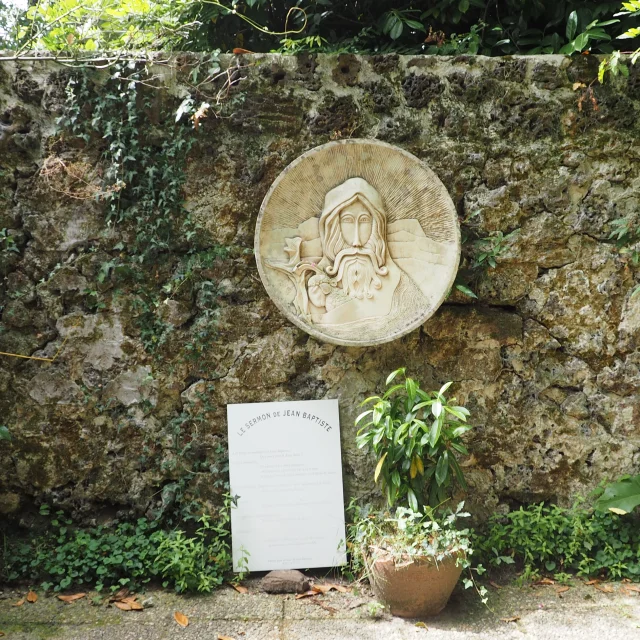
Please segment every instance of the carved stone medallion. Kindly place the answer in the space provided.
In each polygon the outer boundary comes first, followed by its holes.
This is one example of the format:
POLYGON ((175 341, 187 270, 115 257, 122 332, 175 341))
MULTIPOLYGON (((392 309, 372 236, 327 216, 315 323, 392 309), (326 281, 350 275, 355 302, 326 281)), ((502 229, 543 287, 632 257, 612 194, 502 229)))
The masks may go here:
POLYGON ((295 160, 278 176, 263 201, 255 232, 255 254, 260 275, 267 292, 278 307, 292 322, 316 338, 336 344, 351 346, 368 346, 393 340, 420 326, 436 311, 453 285, 460 258, 460 233, 455 207, 444 186, 434 173, 416 157, 401 149, 375 140, 351 139, 326 144, 312 149, 295 160))

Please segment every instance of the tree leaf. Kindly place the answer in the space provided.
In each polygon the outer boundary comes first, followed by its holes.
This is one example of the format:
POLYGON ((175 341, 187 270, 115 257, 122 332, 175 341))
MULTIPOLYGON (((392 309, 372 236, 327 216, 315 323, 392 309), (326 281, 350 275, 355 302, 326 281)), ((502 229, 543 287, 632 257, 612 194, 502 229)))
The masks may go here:
POLYGON ((439 392, 439 395, 441 395, 445 393, 453 383, 453 381, 449 381, 442 386, 439 392))
POLYGON ((403 31, 404 26, 402 22, 398 20, 391 29, 389 33, 390 36, 392 40, 394 40, 398 39, 401 35, 403 31))
POLYGON ((30 603, 34 603, 37 601, 38 597, 36 593, 34 591, 30 590, 26 596, 26 600, 30 603))
POLYGON ((373 410, 371 409, 368 410, 360 414, 356 419, 354 423, 354 425, 356 425, 366 416, 373 413, 373 410))
POLYGON ((583 51, 586 47, 588 43, 589 39, 589 35, 585 32, 580 34, 573 42, 574 51, 579 52, 583 51))
POLYGON ((384 462, 387 456, 388 451, 387 453, 386 451, 385 453, 379 461, 376 467, 374 475, 374 482, 377 483, 378 478, 383 467, 384 462))
POLYGON ((177 623, 183 628, 188 626, 189 622, 189 620, 187 616, 180 612, 176 611, 174 614, 174 618, 177 623))
POLYGON ((566 36, 568 41, 572 41, 576 33, 578 24, 578 18, 577 11, 573 10, 570 14, 567 21, 566 30, 566 36))
POLYGON ((382 399, 386 400, 389 396, 399 389, 404 388, 405 385, 401 384, 397 384, 388 389, 383 396, 382 399))
POLYGON ((436 443, 440 437, 441 427, 440 421, 437 418, 433 423, 429 435, 429 443, 431 447, 435 447, 436 443))
POLYGON ((415 512, 419 511, 418 510, 418 503, 417 498, 414 492, 410 487, 407 491, 407 496, 410 508, 415 512))
POLYGON ((425 28, 423 24, 417 21, 409 19, 407 19, 406 21, 405 19, 405 24, 411 28, 422 31, 425 31, 425 28))
POLYGON ((121 610, 126 611, 130 611, 132 608, 130 603, 126 602, 122 602, 118 601, 120 602, 113 602, 114 606, 121 610))
POLYGON ((404 375, 405 371, 405 368, 400 368, 390 373, 386 380, 386 385, 388 385, 393 381, 396 376, 400 374, 404 375))
POLYGON ((448 476, 449 465, 448 462, 448 453, 449 452, 445 451, 439 458, 436 465, 435 477, 438 485, 441 486, 445 483, 448 476))
POLYGON ((415 398, 417 386, 415 382, 412 378, 407 378, 405 384, 410 403, 413 404, 415 398))
POLYGON ((437 418, 439 417, 442 412, 443 408, 442 404, 440 400, 436 400, 432 405, 431 407, 431 411, 433 415, 437 418))
POLYGON ((458 481, 458 482, 463 489, 467 489, 467 484, 464 475, 460 466, 456 458, 452 454, 449 458, 450 467, 452 468, 458 481))
POLYGON ((457 409, 459 408, 454 407, 450 407, 446 405, 444 405, 444 407, 445 411, 456 417, 460 420, 464 422, 466 422, 466 416, 457 409))

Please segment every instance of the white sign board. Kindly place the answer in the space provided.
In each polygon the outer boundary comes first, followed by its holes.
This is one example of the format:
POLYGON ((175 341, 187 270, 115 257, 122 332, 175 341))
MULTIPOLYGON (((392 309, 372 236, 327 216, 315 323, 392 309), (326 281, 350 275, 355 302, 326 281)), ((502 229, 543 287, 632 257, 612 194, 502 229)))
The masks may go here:
POLYGON ((321 400, 227 405, 231 494, 238 497, 238 507, 231 510, 233 564, 236 571, 244 548, 249 554, 247 568, 251 571, 316 568, 341 565, 346 563, 344 514, 338 400, 321 400))

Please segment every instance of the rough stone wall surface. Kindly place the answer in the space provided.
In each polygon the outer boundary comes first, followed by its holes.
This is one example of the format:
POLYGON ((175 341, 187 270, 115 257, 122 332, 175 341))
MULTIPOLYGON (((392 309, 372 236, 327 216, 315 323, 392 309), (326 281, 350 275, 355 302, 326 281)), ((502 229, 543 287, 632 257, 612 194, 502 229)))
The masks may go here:
MULTIPOLYGON (((52 191, 40 170, 46 157, 55 152, 55 120, 63 103, 66 70, 49 61, 7 62, 0 65, 0 226, 13 240, 0 245, 0 351, 50 357, 62 346, 55 363, 0 357, 0 422, 11 429, 12 443, 0 442, 0 512, 19 514, 43 501, 91 513, 106 507, 144 513, 174 480, 171 424, 177 415, 204 414, 197 437, 204 461, 225 438, 226 403, 339 398, 346 494, 371 496, 373 461, 355 448, 353 423, 361 399, 382 388, 387 372, 402 365, 427 388, 453 379, 456 396, 471 409, 476 430, 468 441, 472 455, 464 461, 471 507, 481 517, 521 502, 554 499, 566 504, 604 480, 640 470, 640 295, 630 296, 640 272, 609 239, 612 220, 637 213, 640 196, 640 75, 636 69, 627 82, 587 90, 598 68, 592 57, 473 58, 318 56, 285 57, 265 55, 244 58, 237 107, 230 117, 205 120, 186 167, 186 207, 201 224, 209 242, 247 249, 216 262, 210 273, 218 291, 217 332, 197 366, 174 359, 203 306, 186 285, 162 312, 174 329, 159 359, 145 352, 126 297, 105 295, 106 305, 97 311, 87 306, 86 290, 93 288, 99 264, 118 252, 119 229, 106 231, 101 204, 52 191), (431 320, 401 340, 371 348, 344 348, 318 342, 288 322, 269 300, 259 279, 252 251, 254 226, 262 199, 278 173, 302 152, 327 141, 346 137, 376 138, 400 146, 424 160, 443 181, 458 208, 464 235, 474 239, 501 231, 507 236, 496 267, 468 272, 477 301, 455 292, 431 320)), ((203 473, 192 476, 205 498, 212 479, 203 473)), ((71 152, 76 162, 98 165, 81 147, 71 152)), ((180 94, 173 72, 165 70, 167 93, 180 94)), ((158 262, 158 271, 169 276, 174 263, 170 254, 158 262)))

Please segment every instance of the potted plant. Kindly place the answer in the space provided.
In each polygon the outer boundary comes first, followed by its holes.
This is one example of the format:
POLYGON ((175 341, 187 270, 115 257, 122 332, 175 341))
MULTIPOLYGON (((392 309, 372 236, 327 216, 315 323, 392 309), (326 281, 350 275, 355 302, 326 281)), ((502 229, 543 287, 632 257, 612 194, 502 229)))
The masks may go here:
MULTIPOLYGON (((468 529, 458 529, 457 519, 468 516, 461 502, 455 510, 443 506, 456 484, 466 489, 466 483, 456 455, 469 453, 460 438, 472 428, 467 422, 469 411, 444 395, 452 383, 447 383, 438 391, 425 392, 402 368, 390 373, 386 382, 388 388, 384 395, 367 398, 362 404, 370 407, 356 419, 358 447, 371 449, 377 458, 373 481, 379 482, 389 507, 396 507, 395 514, 374 512, 370 507, 359 507, 352 503, 353 522, 349 530, 350 549, 355 562, 365 569, 377 598, 389 606, 392 614, 407 617, 424 617, 436 614, 443 609, 464 568, 470 568, 471 549, 468 529)), ((486 590, 481 587, 477 590, 485 601, 486 590)), ((471 577, 465 581, 466 588, 475 584, 471 577)))

